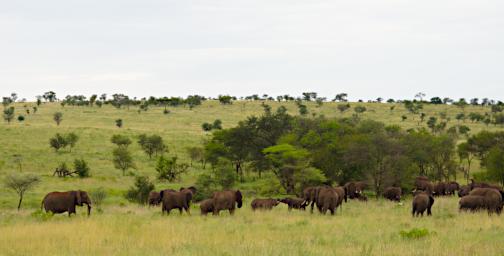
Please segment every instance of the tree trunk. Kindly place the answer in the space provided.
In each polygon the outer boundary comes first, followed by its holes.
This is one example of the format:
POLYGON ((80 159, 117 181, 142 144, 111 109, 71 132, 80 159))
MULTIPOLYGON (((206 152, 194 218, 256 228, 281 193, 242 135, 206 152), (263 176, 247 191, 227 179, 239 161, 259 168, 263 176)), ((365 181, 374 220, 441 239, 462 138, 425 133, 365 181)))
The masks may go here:
POLYGON ((21 192, 20 197, 17 209, 19 211, 20 210, 23 198, 23 192, 22 194, 21 192))

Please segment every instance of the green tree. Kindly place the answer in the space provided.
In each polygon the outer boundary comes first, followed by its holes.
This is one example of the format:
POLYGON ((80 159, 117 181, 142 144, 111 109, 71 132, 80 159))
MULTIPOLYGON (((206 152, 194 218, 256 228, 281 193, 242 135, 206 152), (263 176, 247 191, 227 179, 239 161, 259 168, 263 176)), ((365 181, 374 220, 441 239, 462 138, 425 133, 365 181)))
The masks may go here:
POLYGON ((114 167, 122 171, 123 176, 125 176, 125 172, 129 169, 132 168, 136 168, 132 157, 131 154, 126 147, 118 147, 113 150, 113 159, 114 167))
POLYGON ((139 136, 139 138, 138 143, 144 151, 149 157, 150 160, 155 153, 156 157, 158 154, 162 154, 168 150, 161 136, 157 135, 149 135, 143 134, 139 136))
POLYGON ((220 119, 216 119, 213 123, 211 127, 213 128, 211 129, 216 129, 221 130, 222 128, 222 121, 220 119))
POLYGON ((132 142, 129 137, 128 137, 124 135, 116 134, 111 137, 111 142, 119 147, 128 147, 132 142))
POLYGON ((170 182, 179 181, 182 174, 187 172, 189 166, 186 164, 181 164, 177 163, 178 158, 176 156, 169 158, 162 156, 158 158, 158 160, 155 169, 158 174, 158 179, 162 180, 166 180, 170 182))
POLYGON ((20 210, 23 199, 24 196, 27 191, 31 189, 35 186, 40 182, 40 180, 39 176, 32 174, 16 174, 12 173, 7 175, 4 181, 4 184, 6 188, 10 189, 15 191, 19 197, 19 199, 17 208, 18 212, 20 210))
POLYGON ((55 137, 50 138, 49 143, 51 147, 55 149, 55 151, 58 151, 63 148, 67 146, 67 141, 64 136, 58 133, 54 136, 55 137))
POLYGON ((70 151, 74 148, 79 138, 75 133, 71 132, 67 134, 66 134, 64 138, 64 139, 66 143, 70 148, 70 151))
POLYGON ((211 131, 213 127, 212 124, 206 122, 202 124, 202 127, 203 131, 211 131))
POLYGON ((487 172, 492 179, 497 181, 502 185, 504 185, 504 151, 502 148, 498 147, 493 147, 489 152, 487 157, 486 160, 485 164, 487 168, 487 172))
POLYGON ((123 120, 121 119, 117 119, 116 118, 115 123, 118 128, 121 128, 123 125, 123 120))
POLYGON ((7 123, 10 123, 13 119, 15 115, 15 108, 11 106, 12 107, 5 108, 3 111, 3 117, 6 122, 7 120, 7 123))

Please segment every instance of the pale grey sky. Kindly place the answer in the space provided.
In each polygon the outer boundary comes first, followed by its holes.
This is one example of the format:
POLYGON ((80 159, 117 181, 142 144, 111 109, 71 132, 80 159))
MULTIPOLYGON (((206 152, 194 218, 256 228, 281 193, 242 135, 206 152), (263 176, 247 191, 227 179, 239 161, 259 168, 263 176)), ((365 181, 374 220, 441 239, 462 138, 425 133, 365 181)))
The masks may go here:
POLYGON ((416 92, 423 91, 429 96, 466 97, 487 97, 504 100, 504 0, 349 0, 345 1, 293 0, 208 0, 204 1, 130 0, 36 0, 16 1, 0 0, 0 97, 14 92, 29 99, 48 90, 55 90, 60 98, 68 94, 114 93, 119 92, 134 96, 185 96, 192 93, 210 96, 225 94, 244 96, 256 93, 300 95, 304 91, 315 91, 324 96, 331 97, 340 92, 348 93, 351 99, 400 98, 412 98, 416 92))

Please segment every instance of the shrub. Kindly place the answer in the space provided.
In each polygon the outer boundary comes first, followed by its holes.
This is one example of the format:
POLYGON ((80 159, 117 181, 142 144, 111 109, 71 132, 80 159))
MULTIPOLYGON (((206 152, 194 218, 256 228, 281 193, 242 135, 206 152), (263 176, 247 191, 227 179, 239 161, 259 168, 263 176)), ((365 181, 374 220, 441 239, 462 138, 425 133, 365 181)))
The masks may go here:
POLYGON ((202 127, 203 131, 211 131, 213 127, 212 128, 212 124, 206 122, 202 124, 202 127))
POLYGON ((162 180, 166 180, 170 182, 180 180, 180 176, 188 170, 189 166, 186 164, 178 164, 177 162, 177 158, 176 156, 171 158, 166 158, 162 155, 158 160, 155 168, 158 173, 158 179, 162 180))
POLYGON ((57 112, 53 114, 53 119, 56 123, 59 126, 63 119, 63 113, 59 112, 57 112))
POLYGON ((71 132, 71 133, 66 134, 64 138, 66 142, 66 145, 70 146, 70 152, 73 147, 74 147, 77 142, 79 138, 75 133, 71 132))
POLYGON ((90 169, 86 161, 82 159, 75 159, 74 161, 74 165, 75 171, 78 175, 80 178, 89 177, 90 175, 90 169))
POLYGON ((3 112, 3 116, 4 120, 8 122, 9 123, 11 122, 14 117, 15 112, 15 108, 11 106, 12 107, 6 108, 5 108, 3 112))
POLYGON ((154 184, 150 181, 148 177, 144 176, 136 176, 134 186, 130 187, 130 189, 126 192, 125 197, 127 200, 141 204, 146 204, 148 200, 149 193, 155 189, 155 188, 154 184))
POLYGON ((51 147, 55 149, 57 151, 62 148, 66 147, 67 146, 67 142, 63 136, 61 134, 57 133, 53 138, 51 138, 49 142, 51 147))
POLYGON ((213 123, 212 125, 212 129, 216 129, 221 130, 222 128, 222 121, 220 119, 216 119, 213 123))
POLYGON ((127 170, 131 168, 135 168, 135 163, 134 165, 133 159, 130 153, 126 147, 119 147, 113 150, 113 159, 114 167, 121 170, 124 177, 126 170, 127 170))
POLYGON ((102 187, 99 188, 94 190, 91 190, 89 194, 91 198, 92 202, 97 208, 101 208, 101 206, 103 202, 107 196, 105 189, 102 187))
POLYGON ((129 146, 132 142, 129 138, 129 137, 122 135, 116 134, 111 137, 111 141, 114 145, 115 144, 120 147, 125 147, 129 146))
POLYGON ((26 118, 22 115, 19 115, 17 119, 19 122, 23 122, 25 119, 26 118))
POLYGON ((123 125, 123 120, 121 119, 117 119, 116 118, 115 123, 118 128, 121 128, 123 125))
POLYGON ((408 231, 403 231, 405 230, 400 231, 400 235, 402 238, 411 239, 417 239, 422 238, 428 235, 429 235, 429 231, 426 229, 412 228, 414 229, 412 229, 408 231))
POLYGON ((214 167, 214 176, 215 182, 219 185, 224 189, 228 189, 233 187, 237 180, 237 176, 232 164, 229 160, 222 158, 220 158, 217 163, 214 167))

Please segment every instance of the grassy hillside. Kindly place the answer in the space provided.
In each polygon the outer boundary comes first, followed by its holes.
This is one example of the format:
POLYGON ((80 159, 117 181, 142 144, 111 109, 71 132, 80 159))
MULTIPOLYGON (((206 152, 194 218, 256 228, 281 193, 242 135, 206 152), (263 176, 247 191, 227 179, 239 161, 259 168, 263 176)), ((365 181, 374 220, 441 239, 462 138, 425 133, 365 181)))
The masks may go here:
MULTIPOLYGON (((433 218, 411 218, 410 211, 411 198, 407 198, 403 205, 373 199, 366 203, 354 201, 344 204, 343 211, 334 216, 311 215, 307 212, 287 212, 286 206, 280 205, 271 212, 252 212, 249 206, 259 182, 253 173, 247 173, 247 183, 238 185, 246 192, 245 206, 232 217, 225 213, 218 217, 200 217, 197 204, 192 206, 192 216, 180 215, 176 211, 170 216, 161 216, 159 208, 147 208, 128 203, 123 197, 124 191, 133 184, 133 176, 124 177, 113 167, 111 151, 115 147, 109 140, 113 134, 129 135, 135 142, 130 147, 137 166, 136 172, 155 178, 154 164, 136 143, 136 136, 143 133, 161 135, 169 146, 169 155, 177 155, 182 162, 190 162, 185 150, 188 146, 198 146, 209 135, 201 130, 201 123, 222 119, 224 128, 233 126, 250 115, 260 115, 263 110, 260 102, 236 102, 232 105, 224 106, 215 101, 208 101, 192 110, 182 107, 170 108, 170 114, 163 114, 163 108, 153 108, 139 114, 136 108, 118 109, 111 106, 95 107, 62 107, 58 104, 43 104, 36 114, 27 115, 24 122, 0 123, 0 180, 9 172, 19 172, 14 155, 22 155, 22 172, 36 173, 42 176, 42 182, 25 196, 22 211, 16 212, 17 196, 0 185, 0 254, 5 255, 211 255, 336 255, 496 255, 504 253, 502 248, 504 223, 501 217, 485 214, 458 214, 456 197, 436 199, 433 209, 433 218), (101 212, 95 210, 90 218, 85 217, 83 209, 78 209, 79 214, 71 219, 63 215, 47 218, 37 212, 42 198, 49 191, 79 189, 90 190, 103 187, 108 195, 101 212), (91 167, 91 178, 53 178, 52 173, 60 162, 72 163, 75 158, 84 158, 91 167), (76 132, 80 138, 76 146, 71 152, 67 149, 57 153, 49 147, 48 139, 57 133, 76 132), (51 118, 56 111, 63 112, 63 121, 59 127, 51 118), (117 128, 114 121, 119 118, 124 120, 124 128, 117 128), (415 228, 427 230, 416 232, 415 228)), ((408 129, 427 125, 419 122, 419 116, 410 115, 399 103, 392 112, 390 104, 365 103, 352 103, 352 108, 360 104, 368 109, 361 117, 401 126, 408 129), (401 115, 407 115, 409 119, 402 121, 401 115)), ((426 105, 423 111, 429 118, 445 111, 451 119, 447 127, 456 125, 455 115, 461 112, 490 112, 489 108, 469 106, 463 110, 454 106, 440 106, 426 105)), ((326 103, 319 107, 314 103, 307 103, 310 113, 332 117, 352 116, 353 108, 342 114, 336 109, 337 103, 326 103)), ((193 184, 197 175, 205 171, 196 163, 178 184, 155 182, 158 189, 193 184)), ((502 128, 466 121, 473 134, 484 129, 495 130, 502 128)), ((291 114, 298 114, 298 109, 294 103, 267 102, 274 108, 285 105, 291 114)), ((24 113, 24 104, 15 104, 17 114, 24 113)), ((479 169, 475 164, 473 171, 479 169)))
MULTIPOLYGON (((40 174, 44 180, 38 187, 26 196, 25 207, 37 207, 43 195, 49 191, 80 188, 87 190, 104 186, 109 195, 106 203, 125 202, 121 195, 134 182, 131 176, 123 177, 119 170, 114 169, 111 152, 114 147, 109 138, 114 134, 122 134, 130 136, 135 142, 130 146, 137 166, 136 172, 155 178, 155 160, 150 160, 146 154, 142 152, 136 141, 136 136, 143 133, 161 135, 169 146, 169 155, 177 155, 182 162, 190 162, 186 152, 186 147, 199 145, 209 134, 201 130, 202 122, 212 122, 216 119, 222 119, 224 128, 233 126, 250 115, 260 115, 263 110, 260 102, 238 101, 231 105, 222 105, 215 101, 207 101, 192 110, 182 107, 169 108, 170 114, 163 114, 163 108, 151 108, 146 112, 139 113, 136 107, 117 109, 108 105, 101 107, 79 107, 67 106, 63 107, 56 103, 41 105, 37 113, 28 115, 24 114, 24 105, 31 109, 33 103, 15 103, 16 115, 23 114, 27 117, 24 122, 13 121, 12 123, 0 122, 0 178, 10 171, 18 171, 18 166, 13 155, 22 155, 22 171, 40 174), (74 158, 82 158, 90 164, 92 177, 84 179, 72 178, 65 179, 52 177, 53 170, 62 162, 72 165, 74 158), (76 147, 70 152, 67 148, 58 153, 49 147, 48 139, 58 133, 75 132, 80 138, 76 147), (52 119, 54 112, 63 112, 63 121, 58 127, 52 119), (117 128, 114 121, 119 118, 123 119, 124 124, 123 128, 117 128)), ((320 107, 314 102, 307 104, 310 114, 323 115, 327 117, 349 117, 354 114, 353 107, 360 105, 368 109, 361 117, 381 121, 388 124, 397 124, 406 129, 426 126, 425 122, 421 123, 418 115, 409 114, 401 104, 351 103, 353 108, 341 114, 337 108, 337 103, 325 103, 320 107), (409 117, 403 122, 402 115, 409 117), (395 105, 394 111, 389 109, 395 105)), ((458 124, 455 115, 462 112, 468 113, 473 112, 483 113, 491 111, 488 107, 468 106, 464 109, 448 105, 425 105, 423 111, 427 117, 437 116, 444 111, 451 120, 448 127, 458 124)), ((0 186, 0 208, 11 208, 15 206, 15 195, 0 186)), ((181 180, 182 184, 193 184, 196 175, 203 170, 199 165, 195 164, 188 174, 181 180)), ((472 134, 485 129, 494 130, 502 128, 491 125, 487 127, 483 124, 467 121, 463 124, 470 127, 472 134)), ((287 107, 290 114, 298 114, 298 107, 292 102, 283 103, 267 102, 274 109, 282 105, 287 107)), ((181 184, 157 184, 162 187, 177 187, 181 184)))

